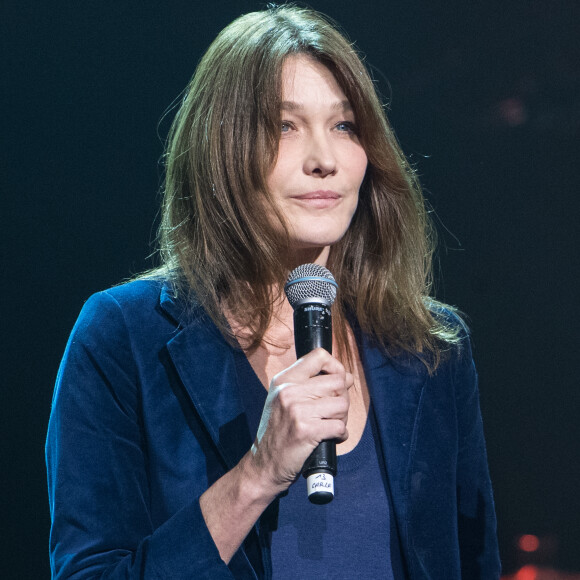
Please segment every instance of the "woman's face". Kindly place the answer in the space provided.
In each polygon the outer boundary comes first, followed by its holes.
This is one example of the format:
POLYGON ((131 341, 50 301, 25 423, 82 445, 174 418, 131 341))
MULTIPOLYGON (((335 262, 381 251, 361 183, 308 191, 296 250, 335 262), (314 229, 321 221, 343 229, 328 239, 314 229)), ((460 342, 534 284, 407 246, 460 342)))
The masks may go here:
POLYGON ((347 230, 357 206, 359 189, 364 177, 367 165, 367 157, 358 139, 354 114, 348 101, 329 69, 308 56, 300 55, 287 58, 282 71, 281 133, 277 160, 268 177, 268 187, 284 217, 296 250, 321 248, 317 262, 325 263, 330 246, 340 240, 347 230))

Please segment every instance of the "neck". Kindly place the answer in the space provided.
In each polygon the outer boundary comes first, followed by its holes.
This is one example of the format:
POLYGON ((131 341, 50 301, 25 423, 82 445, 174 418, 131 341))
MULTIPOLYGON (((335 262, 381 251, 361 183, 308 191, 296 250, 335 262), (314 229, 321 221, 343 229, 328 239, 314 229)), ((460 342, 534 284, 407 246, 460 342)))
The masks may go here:
POLYGON ((330 246, 323 247, 305 248, 295 250, 288 253, 286 261, 287 267, 289 272, 301 265, 311 263, 326 267, 330 250, 330 246))
MULTIPOLYGON (((277 351, 286 350, 294 346, 293 325, 293 310, 284 293, 277 285, 272 288, 271 296, 275 298, 272 307, 272 316, 268 329, 265 334, 260 348, 277 351)), ((329 246, 324 247, 300 248, 286 254, 285 265, 289 272, 300 265, 312 263, 322 266, 326 266, 330 250, 329 246)), ((248 350, 249 346, 248 335, 248 329, 233 317, 232 312, 225 306, 225 315, 228 322, 242 349, 248 350)))
MULTIPOLYGON (((278 297, 272 305, 272 314, 270 323, 259 348, 274 352, 278 352, 285 351, 294 346, 293 323, 293 310, 284 293, 278 293, 277 291, 272 294, 278 297)), ((243 350, 248 351, 250 344, 248 328, 235 318, 230 310, 226 308, 225 314, 231 329, 243 350)))

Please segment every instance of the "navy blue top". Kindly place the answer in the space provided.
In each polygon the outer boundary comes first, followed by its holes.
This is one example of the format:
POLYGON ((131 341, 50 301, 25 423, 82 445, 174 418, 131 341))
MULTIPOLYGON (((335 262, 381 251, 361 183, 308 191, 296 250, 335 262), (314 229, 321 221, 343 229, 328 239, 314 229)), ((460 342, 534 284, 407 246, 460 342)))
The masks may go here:
MULTIPOLYGON (((271 547, 273 578, 279 580, 311 577, 312 575, 339 580, 366 579, 405 580, 400 548, 384 471, 384 467, 377 449, 377 441, 372 406, 361 439, 351 452, 338 456, 337 473, 335 480, 335 498, 330 504, 313 506, 307 499, 306 480, 302 477, 288 489, 288 494, 280 499, 277 530, 271 533, 271 547)), ((242 352, 236 356, 236 369, 251 435, 255 436, 267 394, 242 352)))

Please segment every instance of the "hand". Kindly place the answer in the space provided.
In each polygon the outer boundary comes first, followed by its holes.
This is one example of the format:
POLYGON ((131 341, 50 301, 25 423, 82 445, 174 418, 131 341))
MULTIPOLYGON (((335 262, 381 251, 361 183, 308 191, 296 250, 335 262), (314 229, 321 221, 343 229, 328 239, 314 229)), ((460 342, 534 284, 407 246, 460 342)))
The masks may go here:
POLYGON ((215 482, 200 498, 200 507, 208 528, 224 562, 229 562, 258 518, 277 495, 288 488, 300 473, 304 462, 320 441, 327 439, 345 440, 348 436, 346 425, 349 405, 348 389, 354 384, 352 375, 346 372, 342 364, 323 349, 316 349, 273 378, 262 416, 256 440, 252 448, 235 467, 215 482))
POLYGON ((343 441, 348 437, 347 424, 349 401, 348 389, 353 385, 353 376, 346 371, 341 363, 321 347, 303 357, 272 379, 260 423, 256 440, 252 448, 252 463, 260 478, 267 487, 273 486, 278 493, 287 489, 299 475, 305 461, 321 440, 332 439, 343 441))

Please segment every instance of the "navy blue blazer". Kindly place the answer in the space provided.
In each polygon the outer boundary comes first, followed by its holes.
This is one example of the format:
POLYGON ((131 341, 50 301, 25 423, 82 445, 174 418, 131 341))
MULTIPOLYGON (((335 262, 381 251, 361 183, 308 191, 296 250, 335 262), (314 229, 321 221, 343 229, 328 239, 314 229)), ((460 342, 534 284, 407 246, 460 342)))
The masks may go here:
MULTIPOLYGON (((57 378, 46 446, 50 503, 52 521, 50 545, 53 578, 195 579, 270 578, 271 570, 266 537, 272 509, 266 511, 228 566, 221 560, 199 508, 199 495, 240 460, 252 444, 237 388, 233 350, 199 307, 187 310, 172 296, 169 286, 158 280, 144 280, 127 284, 92 296, 85 305, 71 335, 57 378)), ((467 337, 432 377, 414 357, 388 358, 364 336, 359 336, 359 348, 376 416, 396 522, 408 575, 411 580, 497 579, 500 571, 494 510, 478 399, 477 378, 467 337)))

